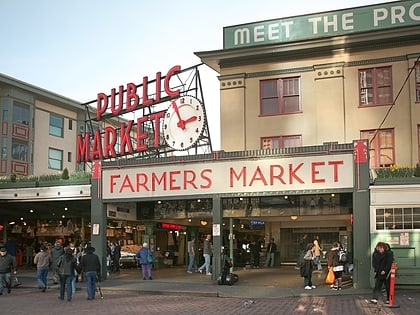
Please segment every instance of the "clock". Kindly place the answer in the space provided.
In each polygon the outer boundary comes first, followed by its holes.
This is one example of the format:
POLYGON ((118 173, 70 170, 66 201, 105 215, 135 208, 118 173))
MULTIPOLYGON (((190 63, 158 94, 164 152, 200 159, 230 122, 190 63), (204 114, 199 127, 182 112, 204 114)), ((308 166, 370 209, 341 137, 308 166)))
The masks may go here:
POLYGON ((190 148, 195 144, 196 144, 204 129, 205 123, 205 119, 204 108, 201 102, 197 98, 190 96, 184 96, 172 101, 164 116, 163 131, 165 142, 171 147, 176 150, 186 150, 190 148))

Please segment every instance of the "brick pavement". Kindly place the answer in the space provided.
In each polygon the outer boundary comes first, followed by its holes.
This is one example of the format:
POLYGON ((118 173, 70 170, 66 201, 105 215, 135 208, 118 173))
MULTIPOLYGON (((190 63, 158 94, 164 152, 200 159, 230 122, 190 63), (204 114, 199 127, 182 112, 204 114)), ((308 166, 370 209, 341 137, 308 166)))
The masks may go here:
POLYGON ((368 315, 372 314, 401 315, 418 314, 420 303, 420 293, 412 292, 404 294, 397 298, 396 302, 400 304, 400 308, 391 309, 386 307, 382 304, 374 305, 368 302, 368 296, 345 295, 339 296, 303 296, 299 297, 263 298, 254 299, 252 304, 248 298, 228 298, 212 297, 141 294, 111 291, 105 291, 103 300, 99 296, 93 301, 86 300, 86 294, 84 290, 78 291, 71 302, 58 300, 58 289, 50 289, 43 293, 36 288, 24 287, 13 290, 11 294, 3 294, 0 298, 0 313, 9 315, 20 314, 29 314, 34 315, 45 314, 169 314, 197 315, 202 314, 285 314, 290 315, 317 314, 368 315))

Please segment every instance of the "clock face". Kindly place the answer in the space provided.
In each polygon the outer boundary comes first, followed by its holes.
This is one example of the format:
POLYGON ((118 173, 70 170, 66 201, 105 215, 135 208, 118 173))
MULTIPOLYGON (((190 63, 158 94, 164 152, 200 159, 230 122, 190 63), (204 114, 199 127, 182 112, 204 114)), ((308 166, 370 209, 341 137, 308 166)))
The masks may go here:
POLYGON ((203 131, 205 123, 205 118, 203 106, 199 100, 191 96, 184 96, 172 101, 164 117, 163 132, 166 143, 175 150, 186 150, 192 147, 197 142, 203 131))

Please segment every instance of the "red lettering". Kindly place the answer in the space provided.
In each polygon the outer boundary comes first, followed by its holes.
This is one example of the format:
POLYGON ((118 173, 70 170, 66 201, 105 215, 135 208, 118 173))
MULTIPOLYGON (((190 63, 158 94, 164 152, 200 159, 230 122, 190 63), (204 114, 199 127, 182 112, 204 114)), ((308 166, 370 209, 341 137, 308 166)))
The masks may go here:
POLYGON ((261 170, 258 166, 254 173, 249 184, 249 186, 252 186, 254 181, 260 181, 265 185, 267 185, 267 182, 262 171, 261 170))
POLYGON ((196 180, 196 174, 194 171, 190 170, 185 170, 183 176, 184 178, 183 189, 186 190, 188 189, 188 185, 190 185, 195 189, 197 189, 198 188, 195 182, 196 180))
POLYGON ((94 135, 93 141, 91 149, 91 160, 99 159, 103 159, 102 148, 101 135, 99 130, 95 130, 94 135))
POLYGON ((285 185, 286 183, 283 179, 284 172, 284 168, 280 165, 270 165, 270 185, 273 186, 274 184, 274 180, 277 179, 281 183, 285 185), (279 175, 275 174, 275 170, 278 169, 279 171, 279 175))
POLYGON ((111 91, 111 111, 113 115, 119 115, 123 108, 123 103, 124 87, 121 85, 119 88, 118 96, 119 96, 119 103, 120 104, 116 105, 115 97, 116 99, 116 90, 114 87, 111 91))
POLYGON ((157 72, 156 75, 156 85, 155 94, 156 98, 155 101, 158 102, 161 100, 161 72, 157 72))
POLYGON ((169 97, 177 97, 180 95, 180 91, 179 89, 174 91, 170 89, 169 82, 172 76, 173 75, 177 72, 179 72, 181 68, 179 65, 178 65, 171 68, 166 75, 164 81, 164 89, 166 93, 167 93, 169 97))
POLYGON ((110 183, 111 181, 110 188, 110 192, 113 193, 114 193, 115 189, 114 191, 114 187, 116 184, 115 179, 119 179, 120 177, 120 175, 111 175, 110 178, 110 183))
POLYGON ((141 191, 141 187, 143 187, 145 191, 149 191, 150 190, 148 186, 147 185, 148 181, 148 177, 146 174, 142 173, 137 173, 136 176, 137 190, 136 190, 137 192, 141 191))
POLYGON ((156 173, 152 173, 152 191, 156 191, 156 187, 162 184, 163 182, 163 190, 166 191, 167 189, 167 185, 166 172, 163 172, 160 178, 158 176, 156 173))
MULTIPOLYGON (((137 119, 137 126, 136 141, 136 145, 137 151, 144 151, 146 150, 148 146, 144 142, 144 140, 148 138, 148 134, 144 132, 144 130, 143 123, 147 121, 147 116, 144 116, 137 119)), ((156 144, 155 147, 157 147, 156 144)))
POLYGON ((139 97, 136 92, 137 92, 137 88, 135 84, 133 83, 128 83, 127 86, 127 91, 126 112, 130 112, 135 110, 139 103, 139 97))
POLYGON ((231 187, 235 186, 234 185, 233 180, 235 179, 239 181, 241 177, 243 177, 242 182, 242 186, 246 187, 246 167, 243 167, 241 171, 240 171, 238 175, 233 168, 230 168, 229 180, 230 186, 231 187))
POLYGON ((105 141, 104 148, 104 158, 115 157, 116 157, 115 145, 117 140, 117 135, 115 129, 109 126, 107 126, 104 131, 104 143, 105 141))
POLYGON ((83 138, 81 134, 80 133, 77 137, 77 153, 76 160, 78 164, 82 161, 90 161, 89 156, 90 132, 86 132, 83 138))
POLYGON ((291 164, 289 164, 289 184, 292 184, 293 182, 293 178, 297 180, 297 181, 302 184, 305 182, 296 174, 299 169, 303 166, 303 163, 300 163, 300 164, 296 166, 297 167, 293 169, 293 165, 291 164))
POLYGON ((130 153, 131 154, 133 153, 133 149, 130 136, 131 130, 133 123, 131 119, 128 123, 127 128, 125 128, 125 123, 121 123, 120 126, 120 154, 125 154, 126 152, 130 153), (125 149, 127 146, 127 151, 125 149))
POLYGON ((143 92, 142 105, 144 106, 148 106, 152 104, 154 100, 152 99, 154 98, 149 98, 148 89, 148 77, 146 76, 144 77, 143 78, 142 90, 143 92))
POLYGON ((325 164, 325 162, 312 162, 311 166, 312 182, 313 183, 325 183, 325 178, 323 179, 319 178, 315 178, 317 177, 315 176, 319 174, 319 171, 317 170, 319 166, 324 166, 325 164))
POLYGON ((207 176, 207 172, 210 175, 212 174, 212 170, 210 169, 205 169, 201 171, 200 175, 202 179, 203 179, 205 183, 207 183, 206 185, 201 183, 200 188, 205 189, 211 188, 212 184, 212 180, 210 176, 209 176, 207 176))
POLYGON ((339 181, 338 166, 344 164, 344 161, 340 160, 342 161, 329 161, 328 164, 333 166, 333 178, 334 182, 338 182, 339 181))
POLYGON ((130 192, 135 192, 134 188, 128 175, 125 175, 122 183, 120 187, 119 193, 120 193, 127 188, 130 192))
POLYGON ((169 189, 172 190, 179 190, 182 188, 178 185, 176 185, 177 180, 176 176, 179 175, 180 175, 181 172, 179 171, 173 171, 169 172, 169 189))
POLYGON ((154 146, 155 148, 159 148, 160 138, 160 119, 164 118, 165 112, 159 112, 157 113, 151 114, 150 117, 151 120, 154 121, 154 146))
POLYGON ((102 93, 98 93, 97 98, 97 102, 96 119, 99 120, 100 120, 103 113, 105 113, 106 110, 108 106, 108 97, 106 94, 102 93))

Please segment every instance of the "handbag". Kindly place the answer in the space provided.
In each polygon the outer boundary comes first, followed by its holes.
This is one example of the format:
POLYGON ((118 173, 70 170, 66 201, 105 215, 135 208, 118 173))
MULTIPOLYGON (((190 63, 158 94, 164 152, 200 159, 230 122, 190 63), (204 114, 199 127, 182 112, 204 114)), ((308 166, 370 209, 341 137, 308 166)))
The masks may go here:
POLYGON ((329 270, 326 277, 325 282, 327 284, 333 284, 335 280, 335 277, 334 272, 332 267, 329 267, 329 270))
POLYGON ((154 258, 153 254, 149 249, 147 259, 149 264, 155 263, 154 262, 154 258))

